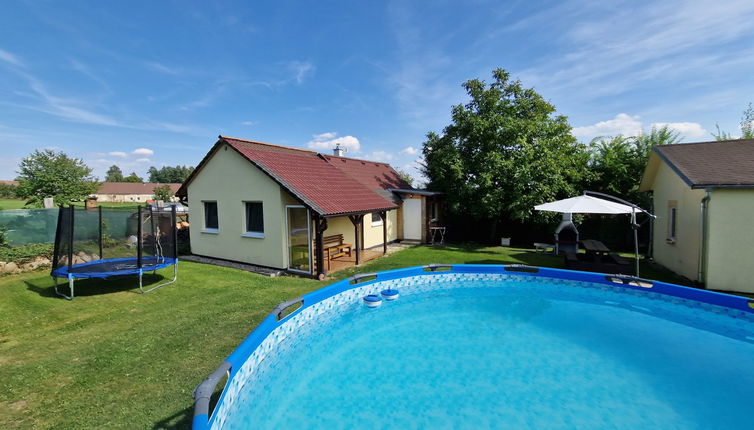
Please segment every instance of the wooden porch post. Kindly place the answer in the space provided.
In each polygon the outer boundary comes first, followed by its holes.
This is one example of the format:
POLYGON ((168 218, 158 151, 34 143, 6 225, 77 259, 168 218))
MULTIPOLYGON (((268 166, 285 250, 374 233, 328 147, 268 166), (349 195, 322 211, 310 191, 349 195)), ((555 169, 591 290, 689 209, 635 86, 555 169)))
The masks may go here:
POLYGON ((360 214, 358 215, 350 215, 349 218, 354 225, 355 241, 356 261, 356 265, 360 265, 361 249, 360 242, 359 227, 362 223, 364 215, 360 214))
POLYGON ((387 211, 380 211, 379 213, 382 220, 383 240, 383 254, 384 256, 387 252, 387 211))
POLYGON ((315 236, 316 258, 316 275, 318 279, 327 274, 325 267, 324 256, 323 233, 328 227, 327 219, 315 213, 315 236))

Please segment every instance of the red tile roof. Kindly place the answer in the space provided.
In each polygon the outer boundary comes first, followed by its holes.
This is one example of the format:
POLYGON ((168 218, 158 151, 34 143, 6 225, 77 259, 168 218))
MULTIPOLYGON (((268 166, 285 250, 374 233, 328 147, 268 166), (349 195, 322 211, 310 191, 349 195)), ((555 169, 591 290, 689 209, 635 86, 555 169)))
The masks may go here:
POLYGON ((322 154, 321 157, 337 168, 363 185, 388 199, 392 199, 392 194, 388 189, 412 189, 411 185, 406 182, 390 165, 386 163, 322 154))
POLYGON ((124 195, 128 194, 149 195, 153 195, 153 191, 155 187, 163 185, 169 185, 172 193, 176 193, 182 184, 178 183, 169 183, 165 184, 161 183, 142 183, 120 182, 103 182, 95 194, 103 194, 124 195))
POLYGON ((323 156, 313 151, 223 136, 219 140, 207 156, 187 180, 181 190, 180 194, 185 194, 188 184, 201 169, 202 165, 220 144, 227 144, 268 175, 306 205, 321 215, 334 215, 394 209, 398 207, 390 200, 380 195, 370 186, 365 184, 348 174, 345 170, 337 168, 323 156))

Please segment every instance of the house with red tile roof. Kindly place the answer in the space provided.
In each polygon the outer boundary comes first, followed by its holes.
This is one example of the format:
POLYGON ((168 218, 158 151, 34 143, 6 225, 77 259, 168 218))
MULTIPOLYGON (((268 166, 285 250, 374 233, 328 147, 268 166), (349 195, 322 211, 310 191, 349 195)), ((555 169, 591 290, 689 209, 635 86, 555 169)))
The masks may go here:
POLYGON ((129 203, 142 203, 154 199, 154 188, 164 185, 168 185, 174 195, 182 185, 179 183, 145 183, 123 182, 102 182, 96 193, 90 196, 100 202, 129 203))
POLYGON ((651 153, 639 190, 652 192, 654 213, 657 217, 654 223, 652 244, 654 260, 677 273, 701 284, 710 289, 754 293, 754 267, 751 247, 754 242, 754 229, 751 222, 754 212, 754 139, 663 145, 655 147, 651 153))
POLYGON ((439 220, 439 193, 413 189, 389 164, 224 136, 219 136, 218 140, 176 193, 189 204, 190 229, 192 254, 317 275, 327 273, 330 261, 354 253, 358 265, 362 250, 373 248, 385 250, 388 243, 401 240, 422 242, 427 240, 429 228, 439 220))

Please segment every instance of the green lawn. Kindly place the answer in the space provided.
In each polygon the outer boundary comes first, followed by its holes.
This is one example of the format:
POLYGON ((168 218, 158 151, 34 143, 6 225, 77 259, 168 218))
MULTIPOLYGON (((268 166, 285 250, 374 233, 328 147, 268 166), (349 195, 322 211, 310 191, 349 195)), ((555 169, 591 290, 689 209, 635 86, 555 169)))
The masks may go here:
POLYGON ((17 209, 24 208, 26 201, 19 199, 0 199, 0 210, 17 209))
MULTIPOLYGON (((0 278, 0 428, 187 428, 192 418, 192 391, 278 303, 353 274, 356 270, 345 271, 323 283, 314 280, 291 277, 269 278, 233 269, 183 262, 180 266, 178 282, 145 295, 137 294, 135 277, 113 281, 77 281, 77 298, 71 302, 55 297, 48 273, 41 271, 0 278)), ((518 263, 559 267, 562 259, 515 248, 469 246, 423 247, 405 250, 363 265, 357 271, 376 271, 432 263, 518 263)), ((668 273, 647 271, 644 276, 673 280, 668 273)), ((159 277, 150 278, 151 283, 159 281, 159 277)))
MULTIPOLYGON (((30 208, 25 206, 27 200, 17 199, 0 199, 0 210, 15 209, 30 208)), ((119 203, 103 202, 98 204, 103 207, 114 207, 118 208, 127 207, 135 207, 145 204, 143 203, 135 202, 123 203, 119 203)), ((79 207, 83 207, 85 203, 83 202, 74 202, 73 205, 79 207)))

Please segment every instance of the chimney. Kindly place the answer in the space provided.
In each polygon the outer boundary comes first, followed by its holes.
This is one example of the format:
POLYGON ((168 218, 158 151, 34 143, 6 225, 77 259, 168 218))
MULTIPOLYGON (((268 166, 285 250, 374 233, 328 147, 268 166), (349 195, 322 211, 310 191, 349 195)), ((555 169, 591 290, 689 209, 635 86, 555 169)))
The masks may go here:
POLYGON ((342 157, 345 151, 345 149, 341 147, 339 143, 338 142, 333 150, 333 154, 336 156, 342 157))

